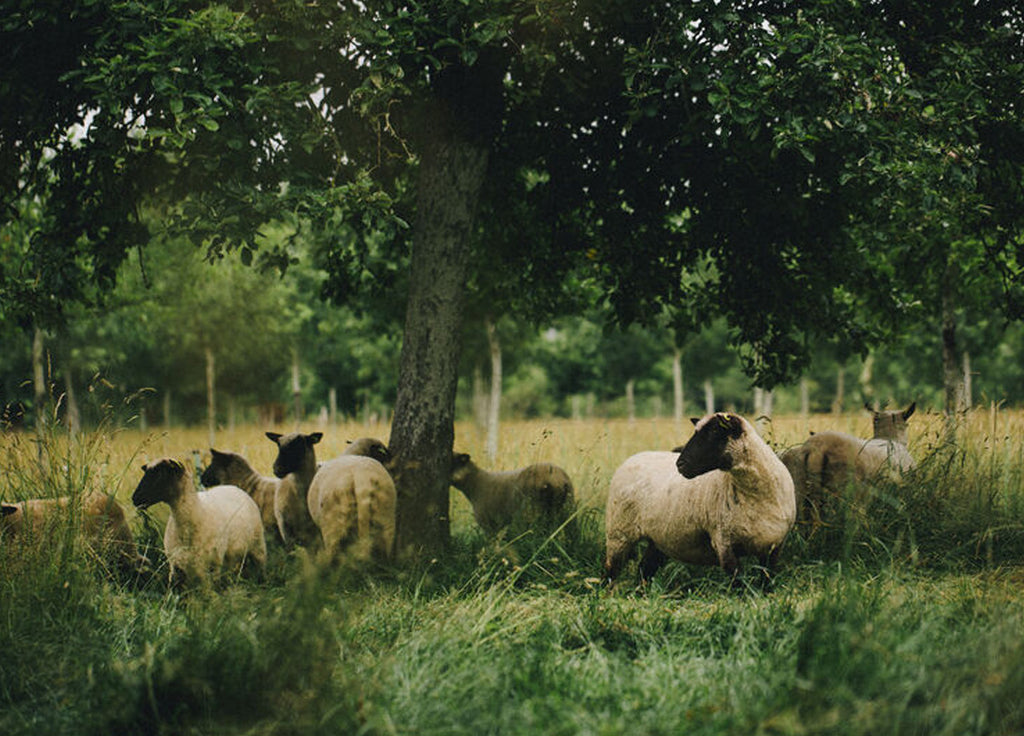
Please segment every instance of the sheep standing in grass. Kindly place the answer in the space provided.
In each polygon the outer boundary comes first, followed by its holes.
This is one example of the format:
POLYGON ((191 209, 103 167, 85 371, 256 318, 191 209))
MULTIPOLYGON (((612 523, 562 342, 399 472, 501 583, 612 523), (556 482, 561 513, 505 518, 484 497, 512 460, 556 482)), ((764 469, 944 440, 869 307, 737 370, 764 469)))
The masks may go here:
MULTIPOLYGON (((793 477, 798 500, 798 507, 801 519, 820 521, 827 494, 837 496, 851 484, 862 485, 873 480, 898 482, 905 473, 917 466, 907 447, 908 432, 907 421, 915 411, 916 403, 912 403, 906 410, 876 411, 866 406, 873 416, 873 439, 867 440, 841 432, 829 431, 814 433, 805 442, 782 453, 781 458, 793 477)), ((856 500, 859 504, 864 499, 858 495, 856 500)))
POLYGON ((15 503, 0 503, 0 536, 9 539, 27 536, 40 538, 54 530, 54 525, 72 520, 79 525, 87 543, 104 560, 122 569, 136 568, 140 560, 132 534, 128 526, 123 508, 114 497, 98 492, 89 492, 78 498, 64 497, 26 500, 15 503))
MULTIPOLYGON (((394 482, 382 463, 390 460, 390 453, 380 440, 363 438, 350 444, 343 455, 321 464, 305 486, 296 483, 297 493, 305 499, 309 516, 319 531, 325 559, 333 559, 344 553, 355 559, 387 560, 392 556, 395 532, 397 495, 394 482)), ((274 465, 275 473, 281 476, 295 475, 299 479, 307 477, 302 468, 317 467, 314 446, 321 440, 320 432, 310 435, 296 434, 278 439, 279 453, 274 465)))
POLYGON ((639 567, 642 580, 649 580, 667 558, 694 564, 719 565, 732 576, 738 571, 738 559, 746 554, 756 556, 769 572, 795 520, 796 510, 793 482, 784 465, 747 420, 733 413, 717 413, 695 421, 695 433, 683 448, 672 452, 642 452, 627 459, 615 472, 610 485, 606 511, 606 549, 605 570, 608 580, 613 582, 641 539, 648 543, 639 567))
POLYGON ((275 497, 281 482, 277 477, 260 475, 242 455, 231 452, 222 452, 211 448, 211 463, 201 474, 200 480, 204 487, 209 488, 218 485, 233 485, 241 488, 253 498, 260 510, 265 535, 280 539, 275 511, 275 497))
POLYGON ((319 432, 309 434, 295 433, 285 435, 266 431, 266 436, 278 445, 278 454, 272 467, 280 482, 275 494, 274 505, 275 518, 281 539, 287 545, 297 544, 307 546, 316 544, 320 534, 309 512, 306 497, 309 486, 318 470, 313 444, 319 443, 323 435, 319 432))
POLYGON ((502 472, 491 472, 483 470, 474 463, 467 453, 453 453, 450 481, 452 485, 461 491, 471 503, 475 520, 486 533, 493 534, 515 522, 521 522, 531 527, 538 526, 543 530, 554 530, 573 515, 575 508, 574 488, 568 475, 563 469, 548 463, 534 464, 520 469, 502 472))
POLYGON ((171 513, 165 529, 164 547, 169 566, 169 577, 173 583, 181 573, 190 584, 196 583, 206 588, 225 570, 240 570, 250 561, 262 570, 266 560, 266 547, 260 511, 254 500, 244 491, 236 486, 222 485, 197 493, 193 485, 192 475, 185 465, 173 459, 162 458, 143 465, 144 474, 132 497, 133 503, 142 510, 156 503, 165 502, 170 506, 171 513))

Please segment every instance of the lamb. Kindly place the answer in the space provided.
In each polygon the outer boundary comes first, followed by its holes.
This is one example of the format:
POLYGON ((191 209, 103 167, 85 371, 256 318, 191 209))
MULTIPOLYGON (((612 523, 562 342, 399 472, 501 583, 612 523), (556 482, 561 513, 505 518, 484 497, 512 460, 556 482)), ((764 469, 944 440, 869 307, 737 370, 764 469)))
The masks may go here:
POLYGON ((165 529, 164 547, 169 566, 169 579, 173 584, 182 576, 187 583, 208 587, 225 570, 241 570, 251 560, 260 571, 265 566, 267 553, 260 511, 255 501, 243 489, 229 485, 219 485, 197 493, 194 487, 191 471, 178 460, 162 457, 143 466, 144 475, 134 492, 131 500, 140 510, 164 501, 170 506, 171 513, 165 529))
POLYGON ((200 482, 207 488, 224 484, 238 486, 248 493, 259 506, 265 535, 280 539, 277 520, 275 513, 275 499, 278 488, 283 481, 273 476, 260 475, 242 455, 231 452, 222 452, 211 448, 211 464, 201 473, 200 482))
POLYGON ((492 535, 515 522, 522 522, 532 527, 536 525, 545 530, 554 530, 573 517, 575 506, 574 487, 568 475, 562 468, 549 463, 540 463, 505 472, 489 472, 478 467, 467 453, 457 453, 452 456, 451 484, 462 492, 471 503, 475 520, 486 533, 492 535))
POLYGON ((67 496, 52 498, 26 500, 15 503, 0 503, 0 532, 6 538, 15 538, 21 536, 39 536, 52 530, 55 525, 69 518, 75 518, 89 546, 104 560, 123 570, 135 569, 141 560, 122 507, 114 497, 100 492, 93 491, 76 498, 67 496))
POLYGON ((907 447, 907 421, 916 409, 916 401, 904 410, 878 412, 865 405, 872 412, 874 435, 872 439, 866 440, 844 433, 832 431, 814 433, 803 444, 790 448, 781 454, 781 458, 793 477, 798 499, 798 508, 802 520, 821 521, 826 491, 834 495, 840 493, 852 483, 859 485, 875 480, 899 482, 905 473, 917 466, 907 447))
POLYGON ((718 565, 735 579, 741 555, 757 555, 768 576, 796 517, 795 491, 788 470, 745 418, 731 413, 716 413, 694 421, 695 433, 683 447, 670 452, 644 451, 629 458, 617 469, 611 481, 606 509, 606 545, 605 574, 612 584, 640 540, 648 542, 640 564, 640 578, 646 583, 668 558, 693 564, 718 565))
MULTIPOLYGON (((379 440, 363 438, 350 444, 343 455, 320 465, 304 489, 300 482, 296 486, 299 496, 305 496, 308 513, 319 532, 324 558, 330 560, 345 552, 355 559, 389 560, 393 553, 395 531, 397 494, 393 480, 380 460, 390 461, 390 454, 379 440)), ((321 433, 308 435, 296 434, 278 439, 279 455, 273 466, 278 477, 294 474, 301 479, 308 477, 301 469, 316 466, 314 445, 320 442, 321 433)))

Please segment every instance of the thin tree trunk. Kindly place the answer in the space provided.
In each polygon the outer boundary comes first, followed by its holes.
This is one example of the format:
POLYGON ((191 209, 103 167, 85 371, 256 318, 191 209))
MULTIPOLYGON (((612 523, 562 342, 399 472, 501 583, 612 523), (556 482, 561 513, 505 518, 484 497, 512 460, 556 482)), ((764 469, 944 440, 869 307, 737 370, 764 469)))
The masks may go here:
POLYGON ((973 400, 972 391, 972 383, 971 360, 969 351, 965 350, 963 354, 963 407, 965 411, 969 411, 972 407, 973 400))
POLYGON ((945 413, 948 433, 954 436, 960 416, 964 409, 964 381, 957 349, 955 303, 948 275, 943 287, 942 302, 942 353, 945 396, 945 413))
POLYGON ((329 422, 331 426, 337 426, 337 390, 334 386, 329 389, 329 422))
POLYGON ((705 412, 707 414, 712 414, 715 410, 715 399, 713 385, 711 379, 706 379, 704 382, 705 412))
POLYGON ((216 408, 215 399, 215 388, 216 374, 215 357, 212 348, 206 346, 205 351, 206 373, 207 407, 208 441, 211 448, 215 443, 216 408))
POLYGON ((626 384, 626 389, 625 394, 626 400, 627 416, 629 421, 633 422, 636 418, 635 397, 634 393, 635 383, 634 379, 629 379, 626 384))
POLYGON ((486 431, 488 412, 488 395, 484 387, 483 372, 480 363, 475 363, 473 368, 471 389, 472 393, 472 408, 475 425, 482 431, 486 431))
POLYGON ((800 413, 802 418, 806 419, 809 415, 810 408, 809 393, 809 382, 806 377, 802 377, 800 381, 800 413))
POLYGON ((70 361, 65 361, 64 371, 65 383, 66 421, 69 434, 73 437, 79 432, 81 424, 80 417, 80 412, 74 387, 71 370, 70 361))
POLYGON ((672 370, 673 380, 673 418, 678 428, 682 427, 685 409, 684 402, 684 390, 682 368, 682 353, 677 347, 673 354, 672 370))
POLYGON ((293 403, 293 416, 295 427, 298 427, 303 418, 303 412, 301 392, 300 369, 300 361, 299 354, 297 349, 293 349, 293 355, 291 379, 291 383, 293 403))
POLYGON ((832 408, 833 414, 840 414, 843 410, 845 399, 845 370, 844 366, 839 366, 837 376, 835 397, 833 401, 832 408))
POLYGON ((41 433, 46 424, 46 411, 45 407, 47 394, 44 358, 44 344, 43 331, 36 325, 33 332, 32 354, 34 404, 35 420, 37 431, 41 433))
MULTIPOLYGON (((431 136, 425 143, 420 162, 409 293, 400 362, 396 402, 389 446, 395 457, 394 472, 398 495, 396 551, 400 554, 437 551, 446 547, 450 538, 449 487, 464 291, 476 208, 486 172, 489 148, 458 128, 452 117, 458 108, 451 102, 430 122, 431 136)), ((494 80, 500 91, 500 77, 494 80)))
POLYGON ((498 448, 500 413, 502 390, 502 353, 500 341, 495 325, 489 318, 485 321, 491 360, 491 380, 490 391, 487 409, 487 435, 486 452, 489 459, 493 461, 497 458, 498 448))

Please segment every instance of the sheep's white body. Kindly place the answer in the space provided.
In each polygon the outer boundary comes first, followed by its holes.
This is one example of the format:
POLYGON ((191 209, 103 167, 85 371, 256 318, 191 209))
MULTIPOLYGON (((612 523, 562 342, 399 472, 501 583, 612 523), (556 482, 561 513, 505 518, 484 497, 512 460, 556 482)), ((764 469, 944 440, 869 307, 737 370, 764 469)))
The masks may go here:
POLYGON ((235 485, 250 495, 259 507, 265 534, 271 534, 275 536, 279 535, 277 519, 275 512, 275 497, 281 480, 272 476, 266 476, 258 473, 246 459, 238 453, 217 451, 210 448, 213 456, 211 465, 203 472, 202 483, 211 487, 217 485, 235 485))
POLYGON ((746 420, 736 417, 743 424, 744 436, 730 445, 732 466, 728 471, 712 470, 690 479, 683 477, 677 468, 680 452, 647 451, 631 456, 616 470, 610 484, 606 510, 606 571, 610 580, 614 578, 639 541, 646 539, 658 552, 672 559, 694 564, 718 565, 734 573, 741 555, 756 555, 768 564, 774 559, 795 522, 796 508, 793 482, 786 468, 746 420))
POLYGON ((358 455, 343 455, 321 464, 309 485, 306 497, 309 515, 319 530, 325 555, 331 557, 344 553, 358 559, 388 559, 392 556, 395 536, 397 494, 393 480, 382 464, 376 460, 358 455))
POLYGON ((187 487, 176 499, 168 501, 171 511, 164 534, 164 545, 172 580, 178 570, 184 572, 187 580, 205 584, 225 570, 239 572, 244 562, 250 559, 262 568, 266 561, 266 547, 260 510, 254 500, 238 486, 222 485, 199 492, 187 487))
POLYGON ((475 520, 485 532, 492 534, 509 525, 518 518, 530 525, 543 524, 548 526, 561 524, 572 515, 575 502, 573 485, 567 473, 561 468, 549 463, 539 463, 515 470, 495 472, 481 469, 463 454, 461 464, 453 470, 451 482, 470 500, 475 520))

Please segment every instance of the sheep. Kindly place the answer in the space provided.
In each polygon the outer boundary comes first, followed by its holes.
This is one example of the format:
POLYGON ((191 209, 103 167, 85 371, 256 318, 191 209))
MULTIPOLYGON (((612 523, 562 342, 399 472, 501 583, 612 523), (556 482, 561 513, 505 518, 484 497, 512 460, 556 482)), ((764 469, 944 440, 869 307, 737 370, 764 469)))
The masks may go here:
POLYGON ((195 490, 191 471, 183 463, 171 458, 162 458, 143 465, 143 476, 133 494, 132 501, 137 508, 145 509, 159 502, 167 502, 171 512, 164 532, 164 548, 169 567, 169 579, 172 584, 183 577, 187 583, 208 587, 224 569, 241 570, 249 560, 261 571, 265 567, 267 552, 260 511, 255 501, 243 489, 230 485, 218 485, 199 493, 195 490))
POLYGON ((278 453, 273 466, 274 473, 281 481, 276 491, 274 501, 274 513, 281 540, 287 545, 297 544, 307 546, 316 544, 319 538, 319 532, 309 512, 306 497, 309 486, 318 469, 313 445, 319 443, 323 436, 320 431, 309 434, 291 433, 287 435, 266 431, 266 436, 278 446, 278 453))
MULTIPOLYGON (((875 412, 869 405, 864 407, 873 413, 873 439, 866 440, 841 432, 829 431, 814 433, 804 443, 783 451, 781 458, 791 474, 796 488, 800 518, 807 521, 821 521, 826 490, 833 495, 839 494, 852 483, 859 485, 876 480, 899 482, 905 473, 917 466, 907 447, 907 421, 916 409, 916 401, 904 410, 875 412)), ((859 496, 854 500, 859 503, 864 499, 859 496)))
MULTIPOLYGON (((319 531, 324 559, 331 560, 344 552, 356 559, 388 560, 392 556, 395 534, 397 494, 393 480, 382 463, 390 460, 390 454, 381 441, 370 438, 362 438, 350 444, 343 455, 321 464, 312 475, 306 487, 296 482, 297 493, 305 498, 308 514, 319 531)), ((274 465, 275 472, 279 477, 293 475, 301 480, 310 476, 301 469, 316 466, 314 445, 320 442, 321 432, 308 435, 296 434, 278 439, 279 453, 274 465)))
POLYGON ((450 483, 466 496, 472 506, 475 520, 485 533, 492 535, 515 522, 522 522, 530 526, 538 525, 545 530, 553 530, 572 518, 575 508, 574 487, 568 475, 562 468, 549 463, 540 463, 505 472, 490 472, 482 469, 473 462, 469 454, 455 453, 452 457, 450 483))
POLYGON ((122 507, 114 497, 100 492, 92 491, 77 497, 66 496, 54 498, 30 499, 14 503, 0 503, 0 533, 8 539, 26 535, 38 537, 53 529, 60 519, 75 518, 91 548, 105 560, 124 570, 135 569, 141 560, 122 507))
POLYGON ((616 470, 610 484, 606 509, 606 544, 605 575, 611 585, 641 539, 648 543, 640 564, 641 581, 648 582, 668 557, 691 564, 718 565, 735 579, 741 555, 757 555, 766 572, 765 582, 796 519, 795 487, 786 468, 746 419, 733 413, 716 413, 694 421, 695 432, 686 445, 671 452, 647 451, 631 456, 616 470))
POLYGON ((204 487, 211 487, 224 484, 238 486, 248 493, 258 505, 266 537, 284 540, 279 535, 277 519, 275 512, 275 497, 282 480, 272 476, 260 475, 243 456, 236 453, 219 451, 210 447, 211 462, 201 475, 200 480, 204 487))

